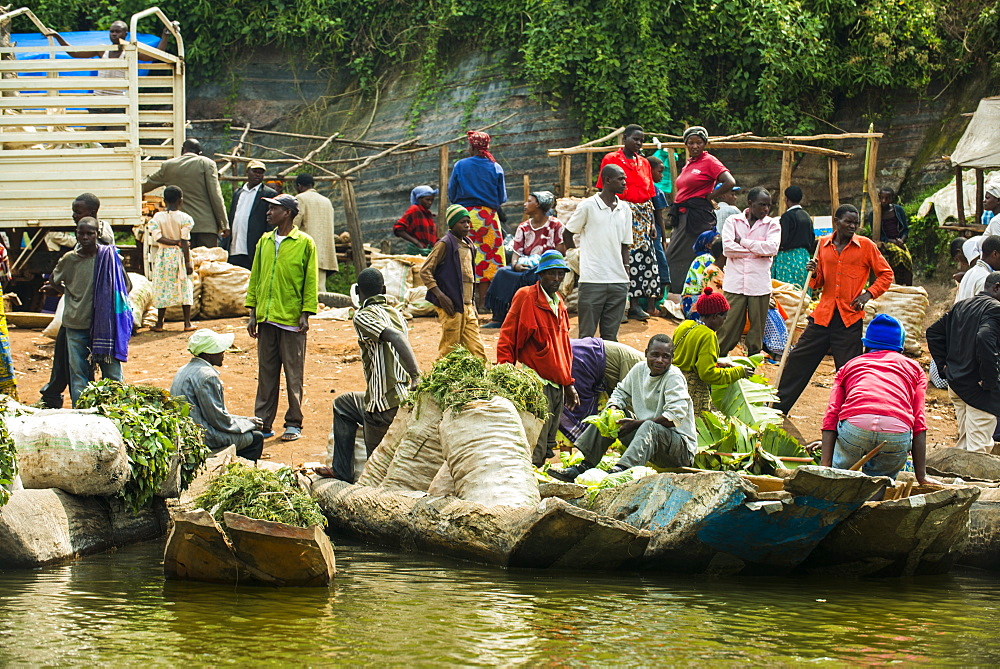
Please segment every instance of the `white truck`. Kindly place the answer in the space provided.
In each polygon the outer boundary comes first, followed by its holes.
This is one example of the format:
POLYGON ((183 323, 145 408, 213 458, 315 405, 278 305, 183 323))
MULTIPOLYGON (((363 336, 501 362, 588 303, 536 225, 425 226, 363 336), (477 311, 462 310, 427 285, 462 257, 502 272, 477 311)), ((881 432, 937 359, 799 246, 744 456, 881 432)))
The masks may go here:
POLYGON ((120 58, 106 56, 120 47, 109 43, 58 45, 49 30, 26 6, 0 15, 0 229, 9 237, 12 271, 25 266, 36 249, 44 246, 43 236, 53 229, 71 230, 70 204, 80 193, 91 192, 101 198, 100 218, 119 228, 141 224, 143 212, 142 179, 157 169, 162 161, 179 155, 186 127, 184 44, 178 29, 157 6, 132 15, 120 58), (172 34, 177 55, 162 51, 138 39, 139 22, 148 18, 162 23, 172 34), (31 35, 29 47, 11 40, 12 22, 32 22, 40 35, 31 35), (89 59, 66 57, 75 52, 99 52, 103 56, 89 59), (30 243, 22 244, 26 231, 30 243))

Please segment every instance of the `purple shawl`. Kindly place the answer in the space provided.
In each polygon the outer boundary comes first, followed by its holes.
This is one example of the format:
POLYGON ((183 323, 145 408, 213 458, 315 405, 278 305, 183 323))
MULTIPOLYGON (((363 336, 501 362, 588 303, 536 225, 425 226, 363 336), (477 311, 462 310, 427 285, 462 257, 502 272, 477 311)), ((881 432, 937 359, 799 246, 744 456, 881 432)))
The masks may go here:
POLYGON ((606 357, 603 339, 594 337, 570 340, 573 358, 572 371, 574 382, 579 398, 579 405, 574 411, 564 407, 560 421, 560 425, 565 435, 574 441, 581 435, 586 425, 582 423, 583 418, 597 413, 598 397, 604 389, 604 375, 606 368, 606 357))
POLYGON ((98 251, 94 267, 94 309, 90 333, 91 337, 91 361, 97 363, 109 363, 115 360, 122 362, 127 361, 128 345, 133 329, 134 322, 128 299, 128 289, 123 265, 115 246, 98 245, 98 251))

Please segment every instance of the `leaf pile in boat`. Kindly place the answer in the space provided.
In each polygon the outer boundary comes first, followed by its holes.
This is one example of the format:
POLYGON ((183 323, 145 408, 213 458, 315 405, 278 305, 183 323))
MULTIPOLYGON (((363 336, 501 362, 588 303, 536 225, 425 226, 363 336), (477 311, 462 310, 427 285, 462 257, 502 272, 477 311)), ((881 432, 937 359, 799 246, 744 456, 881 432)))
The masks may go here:
POLYGON ((17 464, 16 451, 13 440, 8 431, 5 420, 0 416, 0 508, 9 501, 10 496, 10 492, 4 487, 12 484, 17 474, 17 464))
POLYGON ((532 369, 506 364, 491 366, 462 347, 457 348, 436 362, 429 373, 423 376, 417 389, 410 397, 411 403, 422 393, 428 393, 442 409, 460 410, 468 403, 479 400, 489 400, 496 396, 501 396, 511 401, 517 410, 529 412, 544 421, 548 415, 547 403, 542 388, 542 381, 532 369))
POLYGON ((181 398, 175 398, 166 390, 148 385, 131 385, 108 379, 103 379, 89 385, 82 393, 77 403, 77 408, 96 408, 100 414, 115 422, 124 439, 131 468, 131 476, 120 495, 135 512, 149 503, 158 489, 171 473, 171 462, 179 448, 181 456, 181 488, 185 490, 209 455, 211 450, 204 444, 204 429, 189 417, 190 405, 181 398))
POLYGON ((317 503, 297 486, 293 472, 287 467, 274 471, 248 466, 238 461, 228 465, 226 471, 214 479, 203 494, 195 501, 196 505, 207 510, 216 520, 221 521, 225 512, 237 513, 255 519, 282 523, 300 527, 309 527, 317 524, 325 526, 327 522, 317 503))

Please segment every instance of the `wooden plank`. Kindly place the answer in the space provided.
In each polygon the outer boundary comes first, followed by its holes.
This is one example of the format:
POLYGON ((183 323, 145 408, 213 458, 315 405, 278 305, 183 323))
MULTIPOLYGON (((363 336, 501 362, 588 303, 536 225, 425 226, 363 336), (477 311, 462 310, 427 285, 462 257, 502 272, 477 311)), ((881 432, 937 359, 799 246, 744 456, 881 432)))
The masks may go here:
POLYGON ((585 161, 585 171, 586 185, 591 186, 596 183, 594 176, 594 166, 593 153, 587 153, 585 161))
POLYGON ((957 219, 959 224, 962 225, 966 224, 965 217, 965 212, 963 178, 963 171, 961 166, 955 165, 956 193, 957 219))
POLYGON ((349 180, 340 180, 341 190, 346 220, 351 242, 353 261, 356 275, 367 267, 367 262, 364 250, 362 234, 355 196, 353 182, 349 180))
POLYGON ((531 192, 530 177, 527 173, 523 177, 523 200, 526 202, 531 192))
POLYGON ((447 232, 446 212, 448 205, 448 190, 449 172, 450 152, 448 144, 444 143, 439 148, 439 185, 438 214, 436 222, 437 237, 443 237, 447 232))
POLYGON ((102 59, 55 59, 21 60, 12 61, 6 60, 0 61, 0 72, 6 73, 13 72, 17 73, 36 72, 74 72, 108 70, 123 70, 127 68, 126 58, 102 59))
POLYGON ((113 131, 92 131, 66 132, 42 132, 30 133, 20 132, 0 133, 0 144, 26 144, 30 145, 46 143, 72 143, 87 144, 95 142, 103 143, 110 142, 127 142, 131 136, 129 132, 113 131))
POLYGON ((175 105, 176 101, 174 94, 170 93, 144 93, 140 92, 138 96, 140 106, 149 105, 175 105))
POLYGON ((785 190, 791 186, 792 168, 794 155, 792 151, 784 151, 782 154, 779 188, 779 192, 777 195, 779 216, 784 213, 786 209, 784 194, 785 190))
POLYGON ((872 238, 876 243, 880 240, 881 230, 881 206, 878 200, 878 194, 875 180, 877 172, 877 162, 879 146, 879 140, 876 138, 870 138, 871 148, 868 172, 866 178, 868 185, 868 192, 872 209, 872 238))
POLYGON ((621 135, 625 129, 625 125, 617 128, 612 132, 602 137, 574 147, 570 147, 566 149, 559 149, 558 151, 562 153, 569 152, 575 149, 590 147, 598 145, 615 138, 621 135))
POLYGON ((133 121, 126 113, 111 114, 66 113, 68 114, 30 114, 0 115, 0 127, 6 126, 12 127, 83 126, 128 125, 133 121))
POLYGON ((571 181, 571 155, 567 154, 560 157, 560 167, 559 171, 560 181, 560 186, 559 188, 561 197, 569 197, 571 181))
POLYGON ((828 157, 828 178, 829 186, 830 208, 831 216, 835 215, 837 209, 840 205, 839 194, 839 166, 838 159, 833 157, 828 157))
POLYGON ((99 79, 95 77, 32 77, 29 83, 24 78, 0 79, 0 91, 71 90, 119 90, 123 91, 128 88, 128 82, 124 80, 112 79, 99 79))
POLYGON ((982 169, 976 168, 974 171, 975 175, 976 189, 975 222, 979 223, 982 219, 984 210, 984 199, 985 195, 984 184, 984 173, 982 169))
MULTIPOLYGON (((85 114, 85 109, 96 108, 120 108, 122 104, 118 96, 100 96, 86 95, 75 96, 65 95, 31 95, 27 96, 7 97, 0 98, 0 109, 6 109, 23 110, 27 112, 46 109, 68 109, 75 108, 81 110, 76 113, 85 114)), ((140 99, 140 104, 144 104, 140 99)))
MULTIPOLYGON (((751 149, 774 150, 784 151, 791 149, 797 152, 817 155, 832 156, 843 158, 853 158, 854 154, 820 147, 802 144, 793 144, 769 142, 743 141, 711 143, 708 150, 751 149)), ((576 149, 547 149, 547 155, 551 157, 589 153, 597 153, 612 152, 622 148, 619 144, 615 146, 595 147, 587 147, 576 149)), ((682 143, 678 142, 661 143, 662 148, 687 149, 682 143)), ((644 150, 656 148, 656 144, 648 143, 643 145, 644 150)))
POLYGON ((171 139, 174 137, 175 129, 171 127, 140 127, 138 134, 139 138, 148 139, 171 139))

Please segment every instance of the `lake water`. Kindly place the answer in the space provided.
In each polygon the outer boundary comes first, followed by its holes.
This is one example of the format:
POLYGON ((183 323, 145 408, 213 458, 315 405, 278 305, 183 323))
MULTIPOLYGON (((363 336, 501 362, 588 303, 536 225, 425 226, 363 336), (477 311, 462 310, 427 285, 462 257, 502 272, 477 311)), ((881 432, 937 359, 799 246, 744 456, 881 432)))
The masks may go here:
POLYGON ((163 580, 160 542, 152 542, 38 571, 0 571, 0 666, 143 665, 147 666, 388 664, 407 665, 586 665, 730 663, 747 664, 816 663, 999 664, 1000 582, 993 574, 961 571, 950 576, 892 580, 718 578, 498 570, 447 560, 350 545, 337 547, 339 576, 331 588, 285 589, 222 586, 163 580))

